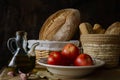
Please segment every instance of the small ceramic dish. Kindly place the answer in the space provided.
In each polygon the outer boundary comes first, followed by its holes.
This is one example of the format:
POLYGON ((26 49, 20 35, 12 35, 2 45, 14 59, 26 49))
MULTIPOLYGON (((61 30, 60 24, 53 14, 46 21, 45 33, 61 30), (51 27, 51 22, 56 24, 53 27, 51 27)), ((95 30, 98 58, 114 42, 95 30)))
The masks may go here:
POLYGON ((105 63, 106 62, 96 59, 94 59, 94 65, 88 66, 66 66, 52 65, 47 64, 47 58, 43 58, 39 60, 38 59, 37 63, 42 66, 46 67, 49 72, 55 75, 57 75, 61 76, 65 78, 77 78, 82 77, 89 74, 97 68, 104 65, 105 63))

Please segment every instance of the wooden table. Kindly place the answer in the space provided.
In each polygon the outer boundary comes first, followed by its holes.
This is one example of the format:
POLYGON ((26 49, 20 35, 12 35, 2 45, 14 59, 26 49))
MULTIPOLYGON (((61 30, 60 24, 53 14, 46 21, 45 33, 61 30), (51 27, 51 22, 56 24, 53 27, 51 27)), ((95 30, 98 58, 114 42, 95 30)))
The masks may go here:
MULTIPOLYGON (((59 79, 60 80, 120 80, 120 67, 116 67, 118 68, 105 69, 107 68, 98 68, 92 73, 86 76, 82 77, 78 79, 59 79)), ((27 79, 30 80, 59 80, 57 79, 59 78, 55 77, 49 73, 46 69, 40 68, 42 69, 38 68, 40 69, 35 69, 33 70, 33 74, 31 74, 31 76, 27 79)), ((4 68, 1 73, 0 78, 0 80, 20 80, 19 76, 11 77, 7 76, 7 72, 10 70, 8 68, 4 68)))

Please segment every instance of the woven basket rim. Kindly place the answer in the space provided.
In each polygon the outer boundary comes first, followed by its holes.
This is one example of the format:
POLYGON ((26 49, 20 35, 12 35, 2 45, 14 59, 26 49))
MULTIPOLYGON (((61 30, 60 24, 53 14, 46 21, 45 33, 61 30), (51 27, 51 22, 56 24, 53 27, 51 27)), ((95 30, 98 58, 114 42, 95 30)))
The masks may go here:
POLYGON ((119 37, 120 37, 120 35, 112 34, 82 34, 79 36, 85 37, 83 36, 87 37, 85 36, 92 37, 116 37, 114 36, 119 37))
POLYGON ((83 43, 93 43, 106 44, 119 44, 120 46, 120 35, 111 35, 97 34, 88 34, 84 35, 81 35, 80 38, 80 42, 83 43))

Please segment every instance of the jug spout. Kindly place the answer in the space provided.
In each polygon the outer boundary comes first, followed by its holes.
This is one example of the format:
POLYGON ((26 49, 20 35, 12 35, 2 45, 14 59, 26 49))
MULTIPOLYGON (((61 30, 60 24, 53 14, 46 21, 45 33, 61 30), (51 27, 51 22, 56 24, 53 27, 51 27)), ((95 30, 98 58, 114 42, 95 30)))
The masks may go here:
POLYGON ((39 43, 40 42, 35 42, 37 43, 34 43, 28 52, 28 56, 35 56, 35 49, 37 45, 38 47, 39 43))

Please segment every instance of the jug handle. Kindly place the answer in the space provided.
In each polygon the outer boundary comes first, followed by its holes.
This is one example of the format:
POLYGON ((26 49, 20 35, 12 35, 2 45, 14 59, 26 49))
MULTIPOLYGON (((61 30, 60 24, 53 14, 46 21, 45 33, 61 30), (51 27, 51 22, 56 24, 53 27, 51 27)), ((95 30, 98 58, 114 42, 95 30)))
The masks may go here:
POLYGON ((13 42, 17 41, 14 39, 16 38, 9 38, 7 42, 7 46, 8 48, 12 53, 13 54, 14 54, 16 50, 13 46, 13 42))

